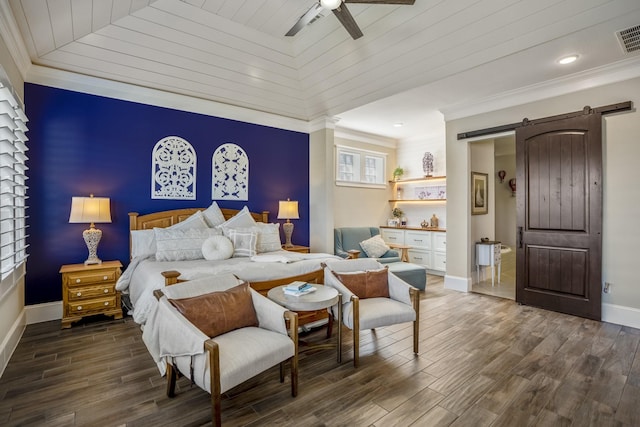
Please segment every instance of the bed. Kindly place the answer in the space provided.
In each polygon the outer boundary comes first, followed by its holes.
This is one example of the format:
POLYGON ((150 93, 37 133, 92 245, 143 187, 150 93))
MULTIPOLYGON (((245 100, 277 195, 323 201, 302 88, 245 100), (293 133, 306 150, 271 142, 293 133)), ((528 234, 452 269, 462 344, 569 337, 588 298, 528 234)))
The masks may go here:
MULTIPOLYGON (((285 251, 280 248, 278 231, 278 250, 262 252, 252 256, 236 257, 220 260, 192 259, 180 260, 158 260, 160 252, 159 245, 154 249, 150 245, 140 243, 140 235, 151 236, 158 229, 171 229, 179 224, 186 230, 193 230, 185 225, 189 222, 200 224, 194 217, 204 216, 207 220, 209 211, 215 211, 216 218, 226 224, 233 219, 247 218, 250 214, 253 221, 278 228, 278 224, 268 224, 268 212, 249 212, 246 207, 241 210, 219 208, 215 202, 209 208, 191 208, 163 211, 141 215, 136 212, 129 213, 130 223, 130 244, 131 262, 119 279, 116 289, 128 296, 131 306, 130 312, 135 322, 142 325, 157 302, 153 292, 179 280, 190 280, 223 273, 231 273, 250 283, 251 287, 262 294, 266 294, 272 287, 298 280, 314 283, 322 283, 324 274, 321 265, 325 260, 338 258, 331 254, 321 253, 304 254, 285 251)), ((326 311, 319 312, 300 313, 299 325, 308 324, 328 317, 326 311)), ((210 228, 216 228, 211 222, 205 221, 210 228)), ((201 228, 202 233, 212 232, 201 228)))

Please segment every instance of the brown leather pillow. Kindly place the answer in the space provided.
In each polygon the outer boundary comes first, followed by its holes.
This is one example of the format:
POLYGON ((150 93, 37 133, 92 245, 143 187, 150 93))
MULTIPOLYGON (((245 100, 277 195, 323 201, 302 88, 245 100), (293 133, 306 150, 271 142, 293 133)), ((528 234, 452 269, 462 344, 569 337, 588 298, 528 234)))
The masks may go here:
POLYGON ((257 316, 254 307, 248 282, 231 288, 224 291, 218 291, 189 298, 177 299, 169 299, 170 303, 187 319, 210 338, 223 334, 236 329, 252 326, 258 326, 257 316))
POLYGON ((389 297, 388 282, 388 267, 385 266, 383 269, 377 270, 353 273, 351 272, 340 272, 331 271, 348 289, 361 299, 380 297, 389 297))

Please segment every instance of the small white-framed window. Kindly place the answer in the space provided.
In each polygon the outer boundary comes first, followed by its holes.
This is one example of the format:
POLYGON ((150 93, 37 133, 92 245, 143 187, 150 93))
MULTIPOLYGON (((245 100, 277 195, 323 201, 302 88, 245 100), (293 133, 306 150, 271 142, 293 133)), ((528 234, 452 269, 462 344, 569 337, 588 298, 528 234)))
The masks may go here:
POLYGON ((336 184, 344 186, 359 186, 375 188, 382 188, 386 187, 385 181, 386 159, 386 154, 384 153, 365 150, 344 146, 336 146, 336 184))

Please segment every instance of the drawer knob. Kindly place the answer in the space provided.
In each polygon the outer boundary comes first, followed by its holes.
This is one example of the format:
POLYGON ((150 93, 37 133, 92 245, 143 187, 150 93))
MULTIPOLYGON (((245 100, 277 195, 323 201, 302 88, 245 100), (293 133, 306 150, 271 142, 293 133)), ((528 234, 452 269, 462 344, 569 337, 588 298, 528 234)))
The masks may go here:
POLYGON ((78 306, 77 309, 78 311, 82 310, 83 307, 82 306, 78 306))
POLYGON ((109 305, 109 302, 104 302, 104 305, 107 306, 109 305))
POLYGON ((109 289, 107 288, 105 288, 103 292, 106 294, 109 293, 109 289))
POLYGON ((75 294, 79 297, 83 295, 82 294, 81 292, 77 292, 77 294, 75 294))
POLYGON ((81 279, 76 279, 76 283, 81 283, 81 279))
POLYGON ((103 276, 103 280, 106 280, 104 281, 108 280, 108 276, 104 275, 106 276, 103 276))

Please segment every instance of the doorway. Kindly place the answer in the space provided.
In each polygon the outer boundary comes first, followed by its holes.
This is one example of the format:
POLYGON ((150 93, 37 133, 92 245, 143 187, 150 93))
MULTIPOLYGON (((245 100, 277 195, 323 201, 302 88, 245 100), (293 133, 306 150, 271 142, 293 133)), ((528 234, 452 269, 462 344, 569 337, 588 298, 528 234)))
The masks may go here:
MULTIPOLYGON (((489 212, 486 218, 474 217, 472 224, 474 236, 478 236, 477 241, 483 236, 501 242, 501 258, 500 276, 498 281, 498 269, 495 268, 493 285, 490 267, 480 267, 479 275, 476 267, 473 268, 473 275, 472 292, 484 294, 514 300, 516 295, 516 197, 508 182, 516 177, 516 151, 515 134, 489 139, 472 143, 472 163, 474 170, 478 169, 492 177, 489 181, 491 190, 489 212)), ((475 247, 471 258, 475 266, 475 247)))

